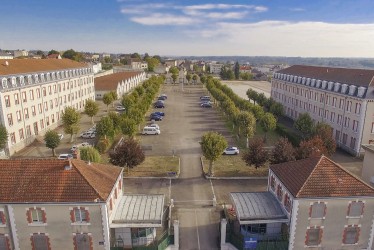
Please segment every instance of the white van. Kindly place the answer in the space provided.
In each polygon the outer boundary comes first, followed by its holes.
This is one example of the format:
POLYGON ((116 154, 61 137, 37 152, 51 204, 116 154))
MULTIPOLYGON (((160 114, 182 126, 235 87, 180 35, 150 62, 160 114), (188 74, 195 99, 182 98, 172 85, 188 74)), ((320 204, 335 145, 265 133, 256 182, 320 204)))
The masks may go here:
POLYGON ((158 135, 160 134, 160 130, 154 127, 149 127, 147 126, 143 128, 142 134, 145 135, 158 135))

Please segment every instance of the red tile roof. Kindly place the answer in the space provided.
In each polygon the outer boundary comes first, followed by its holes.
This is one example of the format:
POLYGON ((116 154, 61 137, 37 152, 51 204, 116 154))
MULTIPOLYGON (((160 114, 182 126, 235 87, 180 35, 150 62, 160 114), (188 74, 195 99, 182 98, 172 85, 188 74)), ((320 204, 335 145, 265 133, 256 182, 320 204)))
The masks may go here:
POLYGON ((97 198, 101 201, 106 201, 116 182, 123 169, 110 165, 92 163, 89 165, 83 161, 79 160, 72 160, 72 168, 69 170, 65 170, 65 166, 69 165, 69 161, 54 159, 16 159, 12 160, 0 160, 0 203, 25 202, 92 202, 97 198))
POLYGON ((130 78, 138 75, 142 73, 144 73, 139 71, 133 72, 135 71, 130 71, 128 72, 124 72, 116 73, 99 77, 95 78, 94 83, 95 81, 95 90, 108 91, 116 90, 119 82, 124 81, 125 81, 130 78))
POLYGON ((0 75, 21 74, 44 71, 61 70, 78 68, 87 67, 88 65, 84 63, 77 62, 69 59, 62 59, 58 60, 52 59, 14 59, 10 60, 2 59, 0 61, 0 75), (8 62, 8 66, 6 65, 6 61, 8 62))
POLYGON ((367 184, 344 169, 342 167, 325 156, 321 156, 290 162, 272 165, 270 168, 290 192, 293 196, 298 198, 337 197, 368 196, 374 196, 374 189, 367 184))
POLYGON ((327 67, 311 66, 301 65, 295 65, 288 68, 279 71, 276 73, 281 73, 299 76, 304 77, 336 82, 348 84, 353 84, 359 86, 363 86, 367 87, 370 86, 374 86, 374 70, 362 69, 337 68, 327 67))

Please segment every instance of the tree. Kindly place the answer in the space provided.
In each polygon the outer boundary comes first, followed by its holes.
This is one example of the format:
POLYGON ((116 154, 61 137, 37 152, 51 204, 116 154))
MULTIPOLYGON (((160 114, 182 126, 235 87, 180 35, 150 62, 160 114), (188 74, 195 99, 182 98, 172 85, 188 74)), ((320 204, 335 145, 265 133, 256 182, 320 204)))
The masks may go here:
POLYGON ((8 133, 5 126, 1 124, 0 125, 0 150, 3 150, 5 147, 7 143, 8 139, 8 133))
POLYGON ((114 101, 118 99, 118 95, 116 91, 111 91, 109 92, 113 99, 112 106, 113 104, 112 108, 113 106, 114 108, 114 101))
POLYGON ((65 51, 62 55, 63 58, 67 58, 73 60, 74 60, 77 55, 77 52, 72 49, 65 51))
POLYGON ((333 137, 333 130, 330 125, 329 125, 325 123, 319 123, 315 128, 315 130, 313 134, 313 136, 317 136, 318 135, 322 140, 325 147, 327 151, 327 156, 330 156, 335 153, 336 149, 336 142, 334 138, 333 137))
POLYGON ((272 103, 270 107, 269 111, 278 118, 284 115, 284 112, 283 105, 279 103, 274 102, 276 103, 272 103))
POLYGON ((308 113, 302 113, 295 122, 294 125, 294 127, 302 133, 302 137, 304 138, 308 138, 313 132, 314 128, 314 123, 312 119, 308 113))
POLYGON ((294 161, 295 159, 295 149, 286 137, 281 137, 277 142, 274 146, 274 147, 271 154, 271 162, 272 164, 276 164, 285 162, 294 161))
POLYGON ((160 62, 157 58, 153 57, 149 57, 144 60, 147 62, 148 67, 148 71, 152 72, 153 70, 154 72, 154 68, 160 64, 160 62))
POLYGON ((240 75, 240 66, 238 62, 239 61, 237 61, 234 66, 234 69, 235 79, 238 80, 240 75))
POLYGON ((252 89, 250 88, 249 88, 246 93, 248 97, 249 100, 253 100, 254 104, 256 104, 257 96, 258 98, 258 93, 252 89))
POLYGON ((114 128, 112 119, 109 117, 108 116, 101 118, 101 119, 96 126, 96 131, 99 136, 104 136, 104 139, 107 139, 107 135, 109 137, 113 137, 114 135, 114 128))
POLYGON ((178 79, 178 75, 173 73, 171 76, 173 80, 174 85, 175 84, 177 79, 178 79))
POLYGON ((132 138, 128 138, 130 139, 123 140, 121 144, 116 147, 113 151, 109 153, 110 159, 110 163, 111 163, 117 166, 123 167, 127 167, 129 173, 129 169, 134 167, 140 164, 145 160, 145 156, 143 151, 140 145, 137 141, 132 138))
POLYGON ((131 119, 127 118, 123 118, 121 122, 121 130, 123 134, 128 136, 129 138, 133 138, 135 136, 137 128, 136 127, 137 125, 135 121, 131 119))
POLYGON ((125 109, 125 113, 128 114, 128 111, 133 107, 135 103, 134 100, 131 95, 124 95, 121 102, 122 105, 125 109))
POLYGON ((195 84, 196 84, 198 77, 196 74, 193 74, 192 78, 195 84))
POLYGON ((173 74, 179 75, 179 70, 176 66, 171 66, 173 67, 170 67, 169 71, 172 75, 173 74))
POLYGON ((44 136, 44 140, 46 144, 46 148, 47 147, 53 150, 52 151, 53 157, 55 157, 55 148, 59 146, 60 142, 60 140, 59 136, 57 132, 52 130, 48 130, 45 134, 44 136))
POLYGON ((189 83, 190 83, 192 76, 190 73, 187 73, 186 78, 188 82, 189 83))
POLYGON ((249 144, 249 138, 250 138, 254 135, 255 131, 256 124, 256 120, 254 116, 251 112, 243 111, 242 111, 237 115, 237 119, 239 126, 239 127, 243 128, 246 138, 247 142, 246 143, 248 148, 249 144))
POLYGON ((131 58, 140 59, 141 59, 141 57, 139 53, 133 53, 132 55, 131 53, 131 58))
POLYGON ((109 112, 109 105, 114 101, 113 98, 112 94, 109 91, 107 94, 106 92, 103 96, 103 101, 106 106, 107 104, 107 112, 109 112))
POLYGON ((113 126, 115 132, 121 130, 121 118, 119 114, 113 111, 112 111, 108 113, 108 117, 112 120, 113 126))
POLYGON ((326 155, 329 153, 324 145, 323 141, 318 135, 306 141, 305 140, 300 143, 299 147, 296 151, 296 158, 299 159, 303 159, 315 156, 326 155))
POLYGON ((80 116, 79 112, 72 107, 66 107, 65 110, 64 110, 61 118, 65 133, 71 135, 70 143, 71 142, 73 142, 73 135, 77 133, 78 133, 79 129, 80 129, 79 124, 80 120, 80 116))
POLYGON ((262 117, 260 121, 262 127, 265 133, 264 138, 265 143, 267 139, 267 133, 276 129, 277 120, 276 119, 271 113, 265 113, 262 117))
POLYGON ((200 143, 204 157, 208 160, 209 160, 209 166, 208 175, 211 176, 213 175, 213 164, 222 154, 224 150, 227 146, 227 142, 226 140, 222 135, 215 132, 208 132, 203 135, 200 143))
POLYGON ((98 163, 101 161, 101 157, 99 151, 93 147, 89 146, 87 146, 79 148, 80 158, 85 161, 88 161, 98 163))
POLYGON ((86 102, 84 111, 90 118, 91 116, 91 123, 94 124, 93 116, 97 115, 97 114, 99 110, 99 106, 94 100, 88 99, 86 102))
POLYGON ((248 151, 244 154, 242 158, 246 163, 249 166, 254 165, 256 169, 264 165, 267 161, 269 157, 268 153, 267 152, 264 148, 264 144, 262 138, 254 138, 249 142, 248 147, 248 151))
POLYGON ((104 57, 104 62, 108 64, 108 63, 112 63, 112 58, 108 56, 104 57))
POLYGON ((53 49, 49 51, 47 55, 56 54, 61 54, 59 52, 53 49))

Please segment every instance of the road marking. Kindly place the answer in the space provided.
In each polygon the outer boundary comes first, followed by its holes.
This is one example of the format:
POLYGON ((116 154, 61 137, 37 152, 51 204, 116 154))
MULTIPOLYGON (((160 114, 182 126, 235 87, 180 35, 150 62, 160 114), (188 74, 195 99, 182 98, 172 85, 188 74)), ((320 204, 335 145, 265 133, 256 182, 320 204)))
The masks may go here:
POLYGON ((215 196, 214 187, 211 179, 209 179, 212 191, 213 195, 214 198, 215 196))
POLYGON ((169 180, 169 201, 171 201, 171 177, 169 180))
POLYGON ((200 250, 200 246, 199 235, 198 225, 197 214, 196 208, 195 211, 195 215, 196 227, 197 237, 198 249, 200 250))

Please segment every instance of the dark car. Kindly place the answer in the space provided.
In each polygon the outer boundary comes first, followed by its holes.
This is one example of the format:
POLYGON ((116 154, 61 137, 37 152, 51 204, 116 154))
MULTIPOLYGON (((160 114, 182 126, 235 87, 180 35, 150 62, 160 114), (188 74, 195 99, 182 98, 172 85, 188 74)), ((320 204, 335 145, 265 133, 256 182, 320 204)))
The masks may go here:
POLYGON ((150 118, 150 120, 161 121, 162 121, 163 117, 161 116, 155 115, 151 115, 150 118))
POLYGON ((168 98, 165 96, 160 96, 159 95, 158 100, 166 100, 168 98))
POLYGON ((165 97, 163 98, 167 99, 167 95, 165 94, 161 94, 161 97, 165 97))
POLYGON ((200 106, 203 108, 212 108, 212 104, 210 103, 204 102, 206 103, 202 103, 200 106))
POLYGON ((166 113, 157 111, 150 114, 152 115, 150 116, 154 115, 161 116, 165 116, 165 114, 166 113))
POLYGON ((201 101, 205 101, 203 100, 209 101, 210 100, 210 96, 201 96, 200 99, 201 101))
POLYGON ((162 103, 155 103, 154 106, 154 108, 165 108, 164 104, 162 103))

